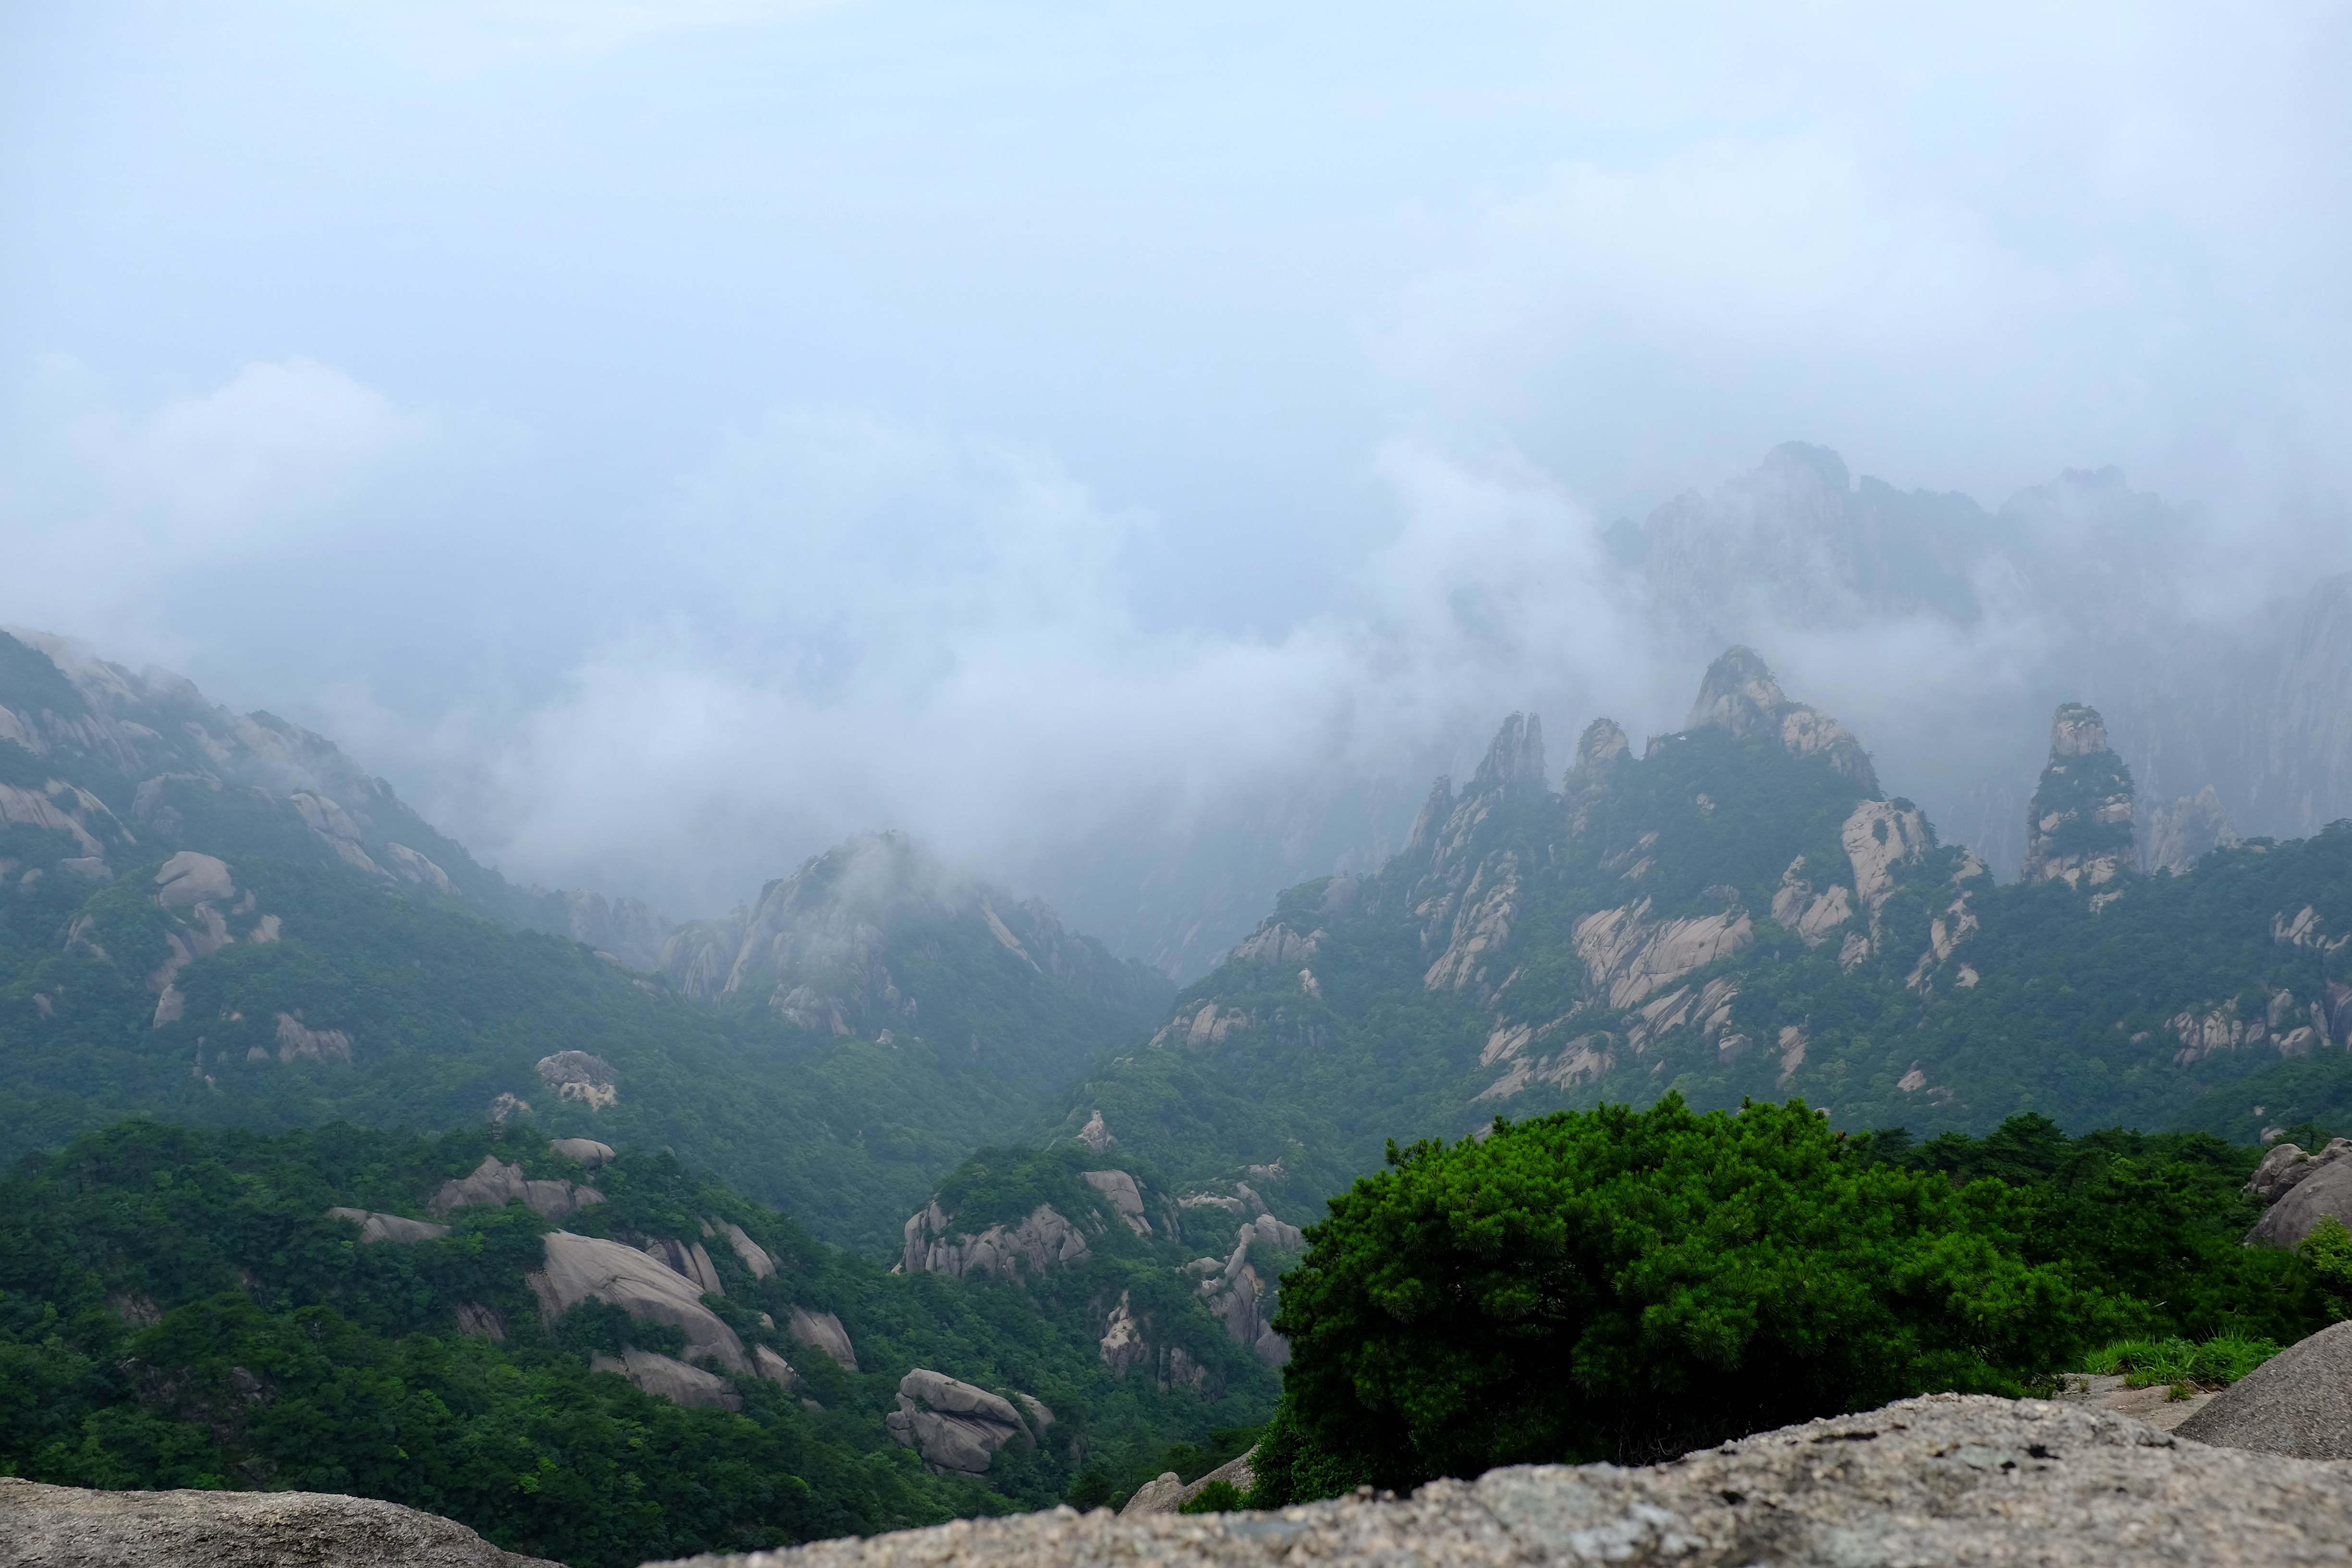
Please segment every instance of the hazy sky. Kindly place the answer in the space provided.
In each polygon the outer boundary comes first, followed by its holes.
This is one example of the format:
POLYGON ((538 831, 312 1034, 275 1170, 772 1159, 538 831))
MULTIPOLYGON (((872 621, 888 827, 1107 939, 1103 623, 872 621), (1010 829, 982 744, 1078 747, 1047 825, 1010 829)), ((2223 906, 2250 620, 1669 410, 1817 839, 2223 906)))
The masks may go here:
POLYGON ((2352 482, 2351 14, 2345 5, 1016 5, 593 0, 153 5, 0 5, 0 621, 78 634, 111 657, 184 668, 219 698, 320 722, 488 857, 540 879, 625 882, 687 905, 740 893, 840 830, 889 820, 986 848, 1015 816, 1082 809, 1128 776, 1210 790, 1302 744, 1348 745, 1570 688, 1661 725, 1696 679, 1622 660, 1593 528, 1807 438, 1890 481, 2000 498, 2069 465, 2111 464, 2251 539, 2287 514, 2329 518, 2352 482))

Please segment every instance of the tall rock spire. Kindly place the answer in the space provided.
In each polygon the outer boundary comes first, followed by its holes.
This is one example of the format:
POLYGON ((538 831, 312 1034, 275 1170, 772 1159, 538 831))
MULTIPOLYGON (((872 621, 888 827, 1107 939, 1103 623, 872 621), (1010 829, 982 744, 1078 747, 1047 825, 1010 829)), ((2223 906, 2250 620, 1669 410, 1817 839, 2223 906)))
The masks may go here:
POLYGON ((2134 786, 2129 770, 2110 746, 2101 714, 2086 704, 2062 703, 2053 715, 2050 757, 2030 806, 2022 880, 2031 883, 2058 880, 2078 889, 2113 881, 2131 862, 2134 826, 2134 786))

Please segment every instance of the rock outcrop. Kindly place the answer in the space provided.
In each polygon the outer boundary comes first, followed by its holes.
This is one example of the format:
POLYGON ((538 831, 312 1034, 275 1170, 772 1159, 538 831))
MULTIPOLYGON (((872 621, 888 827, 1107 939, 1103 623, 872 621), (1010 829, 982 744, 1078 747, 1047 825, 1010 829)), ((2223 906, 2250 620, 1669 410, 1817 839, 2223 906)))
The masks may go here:
POLYGON ((329 1217, 354 1222, 361 1226, 358 1241, 362 1245, 379 1242, 411 1243, 445 1237, 451 1233, 451 1226, 394 1215, 349 1207, 331 1207, 325 1212, 329 1217))
POLYGON ((1223 1482, 1244 1495, 1256 1484, 1253 1464, 1256 1450, 1255 1446, 1245 1453, 1186 1484, 1176 1472, 1168 1471, 1139 1489, 1118 1512, 1121 1519, 1148 1514, 1175 1514, 1215 1483, 1223 1482))
POLYGON ((832 1311, 814 1311, 795 1302, 788 1315, 787 1331, 794 1340, 824 1353, 845 1370, 854 1372, 858 1370, 854 1346, 839 1318, 832 1311))
POLYGON ((505 1552, 452 1521, 383 1500, 307 1492, 193 1490, 116 1491, 62 1487, 0 1477, 0 1565, 51 1568, 561 1568, 560 1564, 505 1552))
POLYGON ((901 1378, 894 1410, 885 1416, 886 1428, 898 1444, 914 1449, 931 1469, 977 1475, 987 1471, 999 1450, 1015 1440, 1034 1440, 1029 1427, 1011 1402, 988 1391, 928 1369, 915 1369, 901 1378))
MULTIPOLYGON (((626 1346, 619 1358, 600 1352, 591 1357, 592 1371, 618 1373, 646 1392, 681 1405, 740 1410, 741 1397, 725 1378, 663 1354, 626 1346)), ((788 1368, 781 1380, 787 1388, 792 1384, 788 1368)))
POLYGON ((954 1218, 941 1210, 936 1200, 906 1222, 900 1271, 905 1273, 931 1272, 961 1278, 1019 1280, 1024 1270, 1038 1274, 1087 1255, 1088 1244, 1074 1225, 1049 1205, 1041 1204, 1017 1225, 995 1224, 972 1236, 954 1231, 954 1218))
POLYGON ((1148 1237, 1155 1234, 1145 1213, 1141 1192, 1134 1177, 1124 1170, 1080 1172, 1081 1179, 1108 1201, 1122 1222, 1139 1237, 1148 1237))
POLYGON ((550 1151, 562 1157, 573 1160, 587 1169, 593 1170, 610 1163, 616 1157, 611 1146, 597 1141, 583 1138, 563 1138, 550 1141, 550 1151))
POLYGON ((688 1359, 711 1363, 730 1373, 749 1376, 755 1369, 738 1334, 703 1303, 700 1287, 655 1258, 614 1241, 556 1230, 546 1235, 543 1268, 525 1277, 550 1324, 581 1301, 593 1299, 616 1306, 639 1320, 667 1324, 684 1331, 688 1359))
POLYGON ((2110 746, 2105 723, 2098 710, 2079 703, 2062 704, 2053 715, 2050 755, 2031 805, 2021 879, 2027 883, 2060 881, 2082 890, 2109 883, 2130 865, 2134 837, 2134 794, 2131 773, 2110 746))
POLYGON ((2270 1204, 2300 1182, 2330 1163, 2352 1155, 2352 1139, 2336 1138, 2316 1153, 2307 1153, 2294 1142, 2279 1142, 2269 1149, 2242 1191, 2270 1204))
POLYGON ((1259 1269, 1253 1253, 1260 1247, 1288 1254, 1305 1247, 1300 1229, 1266 1214, 1242 1226, 1233 1250, 1222 1267, 1210 1258, 1187 1266, 1189 1271, 1203 1277, 1199 1290, 1203 1301, 1235 1342, 1255 1352, 1267 1365, 1279 1366, 1288 1360, 1288 1342, 1269 1326, 1278 1309, 1278 1268, 1259 1269))
POLYGON ((427 1207, 436 1214, 446 1214, 461 1207, 478 1205, 499 1207, 516 1200, 548 1218, 560 1218, 589 1205, 605 1201, 595 1188, 565 1181, 525 1178, 520 1165, 503 1163, 491 1153, 468 1176, 445 1181, 427 1207))
POLYGON ((2233 847, 2241 842, 2213 786, 2206 785, 2197 795, 2182 796, 2169 803, 2137 808, 2139 868, 2147 873, 2185 873, 2212 849, 2233 847))
POLYGON ((1822 756, 1866 794, 1875 795, 1878 788, 1874 766, 1857 741, 1833 719, 1807 705, 1789 700, 1763 659, 1751 648, 1735 645, 1718 657, 1709 668, 1685 721, 1685 729, 1719 728, 1740 739, 1759 736, 1778 742, 1791 757, 1822 756))
POLYGON ((541 1058, 536 1065, 536 1072, 545 1086, 561 1100, 577 1100, 594 1110, 609 1107, 617 1101, 617 1075, 608 1062, 587 1052, 570 1048, 541 1058))
POLYGON ((1749 1564, 2158 1564, 2189 1568, 2278 1568, 2340 1561, 2352 1531, 2352 1466, 2206 1447, 2103 1411, 2056 1403, 1942 1394, 1768 1432, 1653 1467, 1528 1467, 1495 1470, 1474 1482, 1437 1480, 1403 1500, 1357 1497, 1265 1514, 1085 1516, 1066 1509, 695 1563, 748 1568, 1064 1568, 1113 1562, 1150 1562, 1167 1568, 1237 1568, 1314 1563, 1488 1568, 1500 1563, 1745 1568, 1749 1564))
POLYGON ((2181 1436, 2221 1447, 2318 1460, 2352 1460, 2352 1321, 2338 1323, 2300 1341, 2220 1393, 2176 1429, 2181 1436))
POLYGON ((2300 1244, 2325 1218, 2333 1217, 2352 1226, 2352 1161, 2339 1158, 2319 1165, 2283 1192, 2250 1231, 2246 1238, 2249 1243, 2289 1249, 2300 1244))

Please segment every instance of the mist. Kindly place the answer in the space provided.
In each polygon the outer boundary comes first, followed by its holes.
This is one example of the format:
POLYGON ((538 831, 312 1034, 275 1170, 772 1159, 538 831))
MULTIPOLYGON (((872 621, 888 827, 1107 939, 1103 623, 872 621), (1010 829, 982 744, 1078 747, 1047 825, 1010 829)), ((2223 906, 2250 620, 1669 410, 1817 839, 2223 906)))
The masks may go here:
POLYGON ((2022 807, 2053 695, 2139 700, 2095 651, 2117 626, 2188 628, 2230 647, 2351 556, 2352 305, 2343 292, 2352 25, 2340 6, 1990 8, 1948 17, 1689 5, 1604 18, 1515 8, 1108 11, 738 3, 672 6, 232 5, 204 17, 110 3, 0 16, 0 623, 45 628, 319 727, 510 877, 645 897, 675 918, 719 912, 849 832, 902 826, 975 868, 1069 903, 1114 854, 1130 888, 1195 833, 1242 822, 1276 881, 1379 853, 1437 773, 1466 770, 1507 711, 1542 712, 1559 768, 1580 724, 1605 712, 1637 736, 1675 729, 1721 639, 1754 642, 1793 695, 1838 715, 1954 837, 2022 807), (1785 551, 1694 615, 1612 540, 1680 497, 1734 519, 1744 477, 1785 440, 1813 442, 1900 491, 1970 497, 1949 525, 1967 615, 1836 593, 1785 551), (2108 500, 2002 509, 2017 492, 2115 464, 2108 500), (2014 775, 2016 804, 1950 781, 2014 775))

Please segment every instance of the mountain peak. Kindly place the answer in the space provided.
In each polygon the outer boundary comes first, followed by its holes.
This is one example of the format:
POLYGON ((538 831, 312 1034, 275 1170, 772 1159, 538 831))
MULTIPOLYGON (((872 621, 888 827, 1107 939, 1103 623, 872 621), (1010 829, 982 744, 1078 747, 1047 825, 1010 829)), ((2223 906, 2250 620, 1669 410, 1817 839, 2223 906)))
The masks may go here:
POLYGON ((1711 663, 1685 722, 1686 730, 1713 726, 1727 729, 1736 738, 1743 738, 1771 722, 1789 702, 1769 666, 1754 649, 1735 644, 1711 663))
POLYGON ((1873 796, 1879 793, 1874 767, 1858 742, 1832 718, 1808 705, 1789 700, 1760 655, 1748 647, 1735 645, 1719 656, 1708 668, 1688 718, 1685 729, 1719 728, 1742 740, 1754 736, 1776 738, 1790 755, 1800 758, 1823 753, 1835 770, 1873 796))
POLYGON ((1523 784, 1543 786, 1547 781, 1547 767, 1540 720, 1537 715, 1514 712, 1504 721, 1470 784, 1473 792, 1523 784))
POLYGON ((1613 720, 1604 717, 1593 720, 1579 738, 1573 772, 1580 778, 1590 779, 1631 756, 1631 747, 1626 732, 1613 720))
POLYGON ((2134 841, 2134 784, 2128 768, 2110 747, 2102 715, 2085 703, 2060 704, 2053 716, 2050 754, 2029 810, 2026 853, 2021 876, 2025 882, 2063 881, 2075 889, 2094 887, 2115 879, 2125 868, 2134 841))

